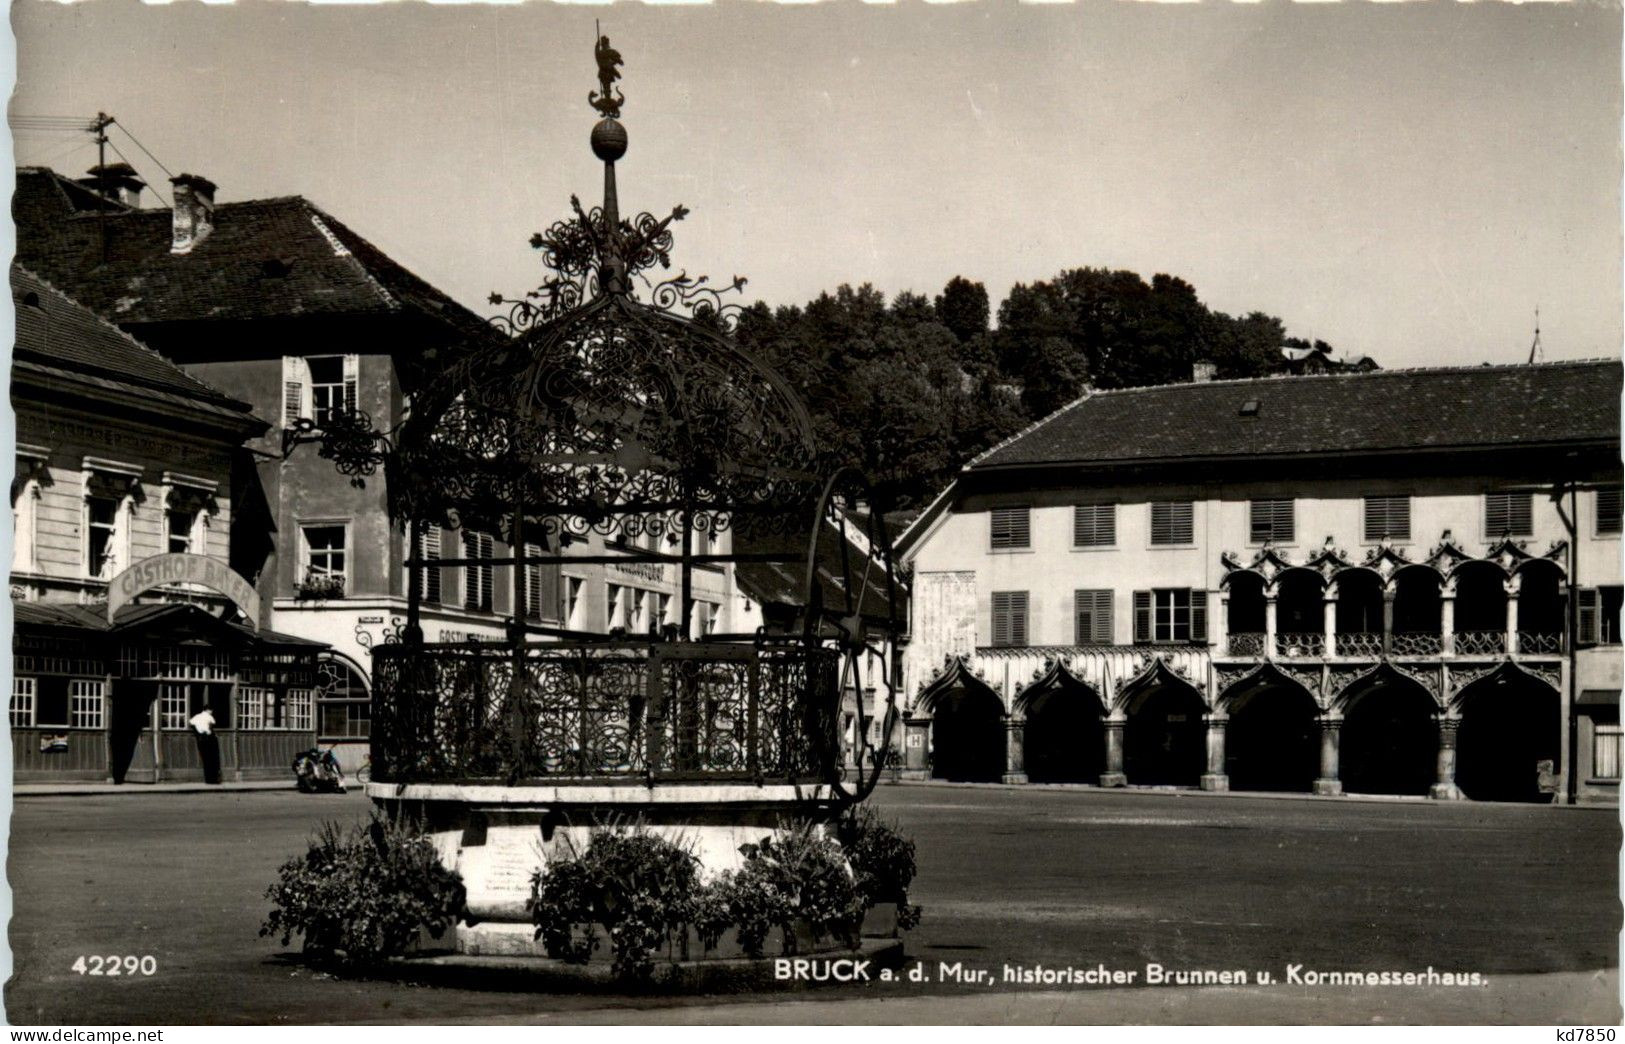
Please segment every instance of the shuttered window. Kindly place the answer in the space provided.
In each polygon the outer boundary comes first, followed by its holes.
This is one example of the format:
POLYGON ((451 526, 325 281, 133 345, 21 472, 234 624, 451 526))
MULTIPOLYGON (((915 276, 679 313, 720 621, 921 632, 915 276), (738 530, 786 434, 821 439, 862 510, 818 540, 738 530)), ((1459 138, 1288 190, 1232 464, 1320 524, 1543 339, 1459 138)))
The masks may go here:
POLYGON ((423 525, 418 531, 418 558, 425 563, 420 569, 419 594, 423 602, 430 604, 440 604, 442 588, 441 568, 433 564, 441 558, 441 528, 435 525, 423 525))
POLYGON ((1110 547, 1116 544, 1115 522, 1116 518, 1116 504, 1092 504, 1074 506, 1073 547, 1110 547))
POLYGON ((1207 591, 1198 589, 1159 589, 1151 591, 1134 591, 1135 627, 1135 643, 1193 642, 1202 643, 1207 642, 1207 591))
MULTIPOLYGON (((464 608, 488 611, 492 609, 492 566, 487 564, 464 566, 465 585, 464 608)), ((465 559, 489 559, 493 557, 493 538, 487 534, 464 531, 463 537, 465 559)))
POLYGON ((1485 536, 1490 539, 1506 536, 1532 536, 1532 495, 1528 493, 1491 493, 1485 495, 1485 536))
POLYGON ((1030 546, 1030 509, 1024 506, 993 509, 991 513, 991 547, 995 549, 1026 548, 1030 546))
POLYGON ((1075 594, 1075 644, 1111 644, 1114 640, 1112 621, 1112 590, 1077 590, 1075 594))
POLYGON ((1369 542, 1378 542, 1385 539, 1405 541, 1410 539, 1410 496, 1376 496, 1364 498, 1364 539, 1369 542))
POLYGON ((1599 489, 1596 494, 1596 533, 1601 534, 1617 534, 1622 532, 1622 491, 1619 487, 1610 489, 1599 489))
POLYGON ((1291 543, 1294 538, 1294 501, 1290 499, 1267 499, 1250 501, 1250 541, 1255 544, 1270 543, 1291 543))
POLYGON ((993 592, 993 626, 992 645, 997 646, 1026 646, 1028 642, 1028 591, 1014 592, 993 592))
POLYGON ((1188 501, 1172 502, 1154 502, 1150 505, 1151 515, 1151 544, 1156 545, 1188 545, 1194 542, 1193 517, 1193 504, 1188 501))
POLYGON ((1577 639, 1580 644, 1590 645, 1598 643, 1599 593, 1596 588, 1582 588, 1575 591, 1577 602, 1577 639))

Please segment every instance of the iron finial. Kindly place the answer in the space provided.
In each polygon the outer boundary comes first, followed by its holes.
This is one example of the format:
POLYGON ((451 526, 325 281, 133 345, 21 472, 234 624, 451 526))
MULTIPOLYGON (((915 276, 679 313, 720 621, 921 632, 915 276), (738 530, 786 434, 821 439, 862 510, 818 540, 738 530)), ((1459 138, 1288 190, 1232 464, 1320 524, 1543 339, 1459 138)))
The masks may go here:
POLYGON ((605 118, 613 119, 620 117, 620 108, 624 101, 624 96, 613 84, 621 75, 619 68, 623 63, 620 53, 611 46, 607 36, 599 36, 595 49, 600 90, 589 93, 589 103, 605 118))

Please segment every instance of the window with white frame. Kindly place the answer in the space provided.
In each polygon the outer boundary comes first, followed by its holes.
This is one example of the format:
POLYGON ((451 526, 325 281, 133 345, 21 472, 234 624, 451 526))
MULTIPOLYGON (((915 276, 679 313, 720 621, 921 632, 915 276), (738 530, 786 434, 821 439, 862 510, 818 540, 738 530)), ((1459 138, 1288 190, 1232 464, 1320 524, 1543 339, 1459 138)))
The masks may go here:
POLYGON ((464 608, 489 612, 493 605, 493 568, 488 562, 494 555, 494 540, 489 534, 463 530, 464 558, 472 560, 483 560, 485 564, 472 564, 464 566, 464 608))
POLYGON ((1115 523, 1117 504, 1081 504, 1074 507, 1073 547, 1113 547, 1116 543, 1115 523))
POLYGON ((607 584, 606 589, 606 629, 612 629, 625 626, 626 605, 624 604, 628 589, 616 584, 607 584))
POLYGON ((654 626, 658 629, 672 622, 671 615, 672 609, 671 604, 673 600, 670 594, 660 593, 657 600, 657 617, 654 626))
POLYGON ((327 596, 341 596, 346 592, 347 566, 347 524, 325 523, 301 526, 301 550, 304 561, 303 584, 312 587, 319 587, 327 596))
POLYGON ((193 553, 194 531, 198 521, 198 515, 196 511, 176 510, 172 509, 165 512, 165 518, 167 533, 167 550, 171 553, 193 553))
POLYGON ((1207 641, 1207 591, 1178 588, 1134 591, 1134 639, 1136 643, 1202 642, 1207 641))
POLYGON ((1618 724, 1600 724, 1594 727, 1592 777, 1599 779, 1621 779, 1621 747, 1622 727, 1618 724))
POLYGON ((86 500, 85 512, 86 524, 86 576, 92 579, 111 579, 119 569, 119 548, 122 538, 120 521, 122 513, 121 502, 111 497, 89 496, 86 500))
POLYGON ((1194 542, 1194 504, 1188 500, 1150 503, 1150 518, 1151 544, 1156 546, 1189 545, 1194 542))
POLYGON ((188 726, 189 687, 184 684, 162 684, 160 688, 159 708, 161 729, 170 730, 184 729, 188 726))
POLYGON ((577 629, 580 625, 578 615, 582 602, 582 595, 585 583, 583 579, 572 577, 565 577, 565 588, 564 592, 565 602, 563 608, 564 626, 577 629))
POLYGON ((293 427, 301 420, 311 421, 318 428, 335 414, 355 411, 358 403, 359 355, 342 355, 305 357, 287 356, 283 357, 283 427, 293 427))
POLYGON ((69 724, 71 728, 86 729, 102 729, 105 724, 105 679, 72 679, 69 684, 69 724))
POLYGON ((238 728, 244 730, 262 730, 266 728, 268 720, 273 720, 270 715, 271 691, 267 688, 255 686, 239 686, 237 690, 236 707, 236 720, 238 728))
POLYGON ((1507 536, 1533 536, 1532 515, 1532 493, 1503 492, 1486 494, 1484 499, 1485 515, 1485 538, 1492 539, 1507 536))
POLYGON ((314 728, 314 691, 308 688, 290 688, 286 690, 284 701, 283 728, 293 731, 308 731, 314 728))
POLYGON ((716 632, 718 625, 720 610, 720 604, 699 600, 695 600, 692 604, 692 611, 694 622, 694 636, 698 638, 704 638, 716 632))
POLYGON ((1385 540, 1409 541, 1411 532, 1410 496, 1371 496, 1364 498, 1364 516, 1363 532, 1365 542, 1378 542, 1385 540))
POLYGON ((36 719, 37 682, 35 678, 14 676, 10 707, 10 723, 13 728, 23 728, 35 726, 36 719))

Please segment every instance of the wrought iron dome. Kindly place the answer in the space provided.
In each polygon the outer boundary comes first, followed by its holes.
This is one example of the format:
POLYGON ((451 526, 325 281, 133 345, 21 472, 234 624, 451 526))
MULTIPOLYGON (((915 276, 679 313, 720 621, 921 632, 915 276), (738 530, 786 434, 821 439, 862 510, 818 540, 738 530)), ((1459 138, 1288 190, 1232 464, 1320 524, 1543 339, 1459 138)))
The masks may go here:
POLYGON ((592 131, 592 148, 604 165, 604 205, 587 210, 572 196, 573 215, 531 238, 551 275, 519 300, 492 295, 508 312, 493 322, 506 336, 461 358, 418 395, 387 461, 393 513, 397 519, 495 528, 518 511, 545 533, 705 531, 726 528, 735 512, 793 513, 799 523, 817 494, 812 427, 804 407, 786 382, 730 338, 738 309, 722 296, 745 285, 741 277, 720 288, 683 273, 654 282, 645 273, 669 268, 673 225, 688 213, 681 205, 663 219, 644 212, 629 220, 620 218, 614 167, 629 142, 617 117, 624 98, 613 85, 620 59, 603 38, 598 47, 600 89, 590 99, 603 116, 592 131), (634 291, 640 282, 647 288, 647 302, 634 291))

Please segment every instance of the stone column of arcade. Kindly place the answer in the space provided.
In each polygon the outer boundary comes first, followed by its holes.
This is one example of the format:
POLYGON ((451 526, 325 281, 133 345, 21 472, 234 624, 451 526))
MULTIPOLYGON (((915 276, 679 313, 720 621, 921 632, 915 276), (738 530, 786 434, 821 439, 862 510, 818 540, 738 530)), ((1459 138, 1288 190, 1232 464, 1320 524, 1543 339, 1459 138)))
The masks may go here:
POLYGON ((1509 655, 1515 655, 1519 652, 1518 641, 1519 594, 1521 586, 1521 576, 1515 575, 1505 580, 1506 602, 1505 625, 1505 647, 1509 655))
POLYGON ((1457 743, 1457 735, 1460 725, 1460 718, 1441 714, 1436 716, 1438 727, 1437 773, 1435 782, 1430 789, 1429 797, 1440 800, 1458 800, 1462 796, 1455 782, 1457 743))
POLYGON ((1127 720, 1119 713, 1114 713, 1103 721, 1103 736, 1105 747, 1105 769, 1100 778, 1100 786, 1105 787, 1121 787, 1126 785, 1127 781, 1124 769, 1124 730, 1127 720))
POLYGON ((1441 642, 1441 653, 1445 656, 1453 656, 1455 651, 1454 632, 1454 609, 1456 593, 1456 581, 1452 578, 1441 582, 1440 589, 1441 642))
POLYGON ((1313 784, 1313 793, 1320 795, 1340 795, 1344 791, 1339 776, 1339 748, 1342 717, 1335 715, 1325 715, 1318 719, 1321 731, 1320 762, 1319 775, 1313 784))
POLYGON ((1264 588, 1265 604, 1265 622, 1264 655, 1266 659, 1272 660, 1277 658, 1276 638, 1277 630, 1277 603, 1279 590, 1277 584, 1271 583, 1264 588))
POLYGON ((1006 742, 1005 747, 1006 768, 1001 781, 1007 784, 1027 783, 1028 779, 1024 765, 1024 738, 1025 722, 1023 717, 1013 716, 1005 721, 1006 742))
POLYGON ((1221 714, 1208 714, 1203 717, 1207 727, 1206 736, 1206 771, 1201 778, 1200 785, 1202 790, 1221 792, 1229 790, 1228 776, 1225 771, 1227 715, 1221 714))
POLYGON ((1328 584, 1323 595, 1323 614, 1324 656, 1328 658, 1336 656, 1336 630, 1338 587, 1335 581, 1328 584))

